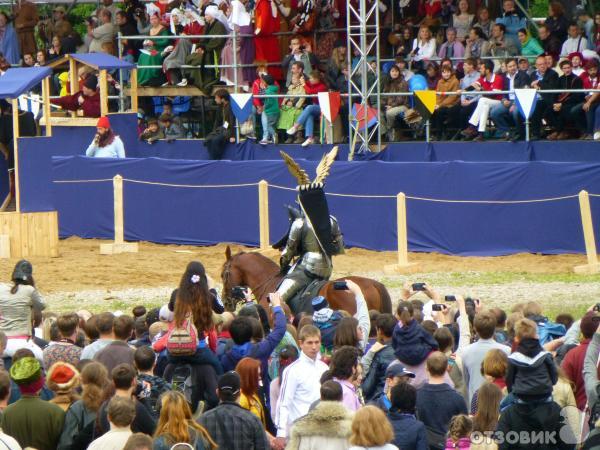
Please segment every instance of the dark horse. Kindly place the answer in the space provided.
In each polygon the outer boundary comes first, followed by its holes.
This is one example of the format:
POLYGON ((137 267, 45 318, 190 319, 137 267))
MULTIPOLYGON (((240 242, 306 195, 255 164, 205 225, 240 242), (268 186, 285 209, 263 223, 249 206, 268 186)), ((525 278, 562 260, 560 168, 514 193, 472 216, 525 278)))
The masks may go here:
MULTIPOLYGON (((232 288, 236 286, 247 286, 251 288, 255 296, 263 307, 268 308, 267 294, 275 291, 283 277, 277 264, 265 256, 257 252, 241 252, 232 256, 230 247, 227 246, 225 254, 226 260, 223 266, 221 276, 223 284, 223 298, 227 301, 230 297, 232 288)), ((383 284, 375 280, 362 277, 352 276, 346 278, 353 281, 361 288, 369 309, 373 309, 390 314, 392 310, 391 299, 387 290, 383 284)), ((329 303, 331 308, 335 310, 342 309, 352 314, 356 314, 356 304, 353 296, 347 291, 333 289, 333 281, 329 281, 321 289, 318 294, 325 297, 329 303)))

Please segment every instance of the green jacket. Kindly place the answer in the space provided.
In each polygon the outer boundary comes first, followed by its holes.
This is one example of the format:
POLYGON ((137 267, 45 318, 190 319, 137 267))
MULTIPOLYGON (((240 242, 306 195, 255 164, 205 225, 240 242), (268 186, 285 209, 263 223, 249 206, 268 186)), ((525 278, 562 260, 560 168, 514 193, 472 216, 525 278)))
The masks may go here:
MULTIPOLYGON (((277 98, 264 98, 264 111, 267 116, 275 116, 279 115, 279 104, 277 98)), ((268 85, 264 92, 267 95, 274 95, 278 94, 278 85, 268 85)))
MULTIPOLYGON (((522 45, 521 50, 521 54, 524 56, 531 56, 536 57, 544 52, 544 50, 538 41, 534 37, 529 37, 529 39, 522 45)), ((531 63, 535 62, 535 58, 528 58, 529 62, 531 63)))
POLYGON ((65 413, 60 407, 52 403, 42 400, 37 396, 23 396, 18 401, 10 405, 5 409, 0 422, 0 426, 5 433, 13 437, 18 441, 22 448, 30 447, 40 450, 56 450, 63 428, 65 413))

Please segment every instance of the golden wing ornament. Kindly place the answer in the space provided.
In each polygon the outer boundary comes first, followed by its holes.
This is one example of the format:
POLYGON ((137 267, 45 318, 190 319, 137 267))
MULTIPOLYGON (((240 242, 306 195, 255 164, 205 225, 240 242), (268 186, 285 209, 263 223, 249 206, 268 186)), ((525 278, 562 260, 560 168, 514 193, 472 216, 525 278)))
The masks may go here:
POLYGON ((289 155, 282 151, 280 153, 285 162, 290 174, 296 178, 299 186, 307 185, 310 184, 310 179, 306 171, 299 166, 289 155))
POLYGON ((338 151, 338 146, 334 146, 331 151, 323 156, 316 170, 316 177, 313 183, 322 184, 330 172, 330 168, 334 161, 337 155, 338 151))

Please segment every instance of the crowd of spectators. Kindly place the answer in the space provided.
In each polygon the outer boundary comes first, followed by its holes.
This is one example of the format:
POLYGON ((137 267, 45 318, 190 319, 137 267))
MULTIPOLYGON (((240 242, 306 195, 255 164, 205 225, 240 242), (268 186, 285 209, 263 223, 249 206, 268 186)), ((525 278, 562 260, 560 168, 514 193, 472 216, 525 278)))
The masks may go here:
POLYGON ((598 356, 600 352, 600 304, 593 304, 580 320, 564 313, 552 320, 545 316, 542 305, 534 301, 513 305, 509 311, 484 305, 482 300, 454 295, 441 295, 425 283, 405 283, 393 314, 369 311, 359 286, 346 281, 357 305, 355 317, 344 311, 333 311, 324 297, 312 299, 312 312, 293 316, 277 294, 270 294, 266 309, 254 300, 250 287, 238 286, 226 294, 227 310, 200 262, 189 263, 178 286, 162 307, 135 306, 131 312, 50 312, 36 287, 30 262, 19 261, 8 284, 0 284, 0 347, 0 440, 6 449, 198 449, 386 450, 511 449, 574 450, 581 441, 584 449, 598 448, 600 416, 598 356))
MULTIPOLYGON (((357 55, 356 49, 346 49, 346 4, 341 0, 176 0, 142 4, 135 0, 126 0, 121 5, 108 0, 86 21, 87 32, 81 36, 69 21, 68 11, 62 6, 53 7, 51 18, 39 20, 37 6, 27 0, 19 0, 12 11, 0 11, 0 74, 14 65, 45 65, 69 52, 105 52, 138 64, 138 83, 143 86, 195 86, 208 96, 214 96, 214 90, 224 88, 261 95, 281 95, 277 98, 253 98, 253 118, 240 126, 242 136, 259 139, 261 144, 292 142, 307 146, 323 139, 318 122, 322 114, 317 99, 294 97, 331 90, 345 93, 357 55), (146 35, 146 39, 117 39, 118 32, 123 36, 146 35)), ((413 90, 431 89, 438 92, 436 109, 431 120, 434 139, 524 139, 524 120, 518 112, 513 94, 480 94, 486 92, 529 87, 541 90, 597 89, 600 40, 600 13, 590 16, 584 5, 550 2, 547 18, 538 26, 531 23, 512 0, 483 5, 469 0, 417 0, 396 2, 380 1, 381 32, 381 123, 385 142, 422 136, 425 124, 406 95, 413 90)), ((600 100, 599 93, 541 93, 531 121, 533 139, 600 138, 600 114, 595 114, 600 100)), ((53 90, 55 105, 91 118, 100 116, 97 73, 83 68, 79 74, 79 91, 69 96, 67 68, 54 65, 53 90)), ((192 130, 181 126, 173 114, 165 114, 152 98, 142 98, 140 120, 149 122, 139 131, 142 139, 148 141, 192 136, 192 130)), ((343 98, 334 140, 347 140, 349 107, 343 98)), ((115 95, 128 83, 128 75, 112 74, 108 90, 115 95)), ((370 75, 367 81, 370 85, 377 79, 370 75)), ((228 131, 226 141, 236 135, 228 131)))

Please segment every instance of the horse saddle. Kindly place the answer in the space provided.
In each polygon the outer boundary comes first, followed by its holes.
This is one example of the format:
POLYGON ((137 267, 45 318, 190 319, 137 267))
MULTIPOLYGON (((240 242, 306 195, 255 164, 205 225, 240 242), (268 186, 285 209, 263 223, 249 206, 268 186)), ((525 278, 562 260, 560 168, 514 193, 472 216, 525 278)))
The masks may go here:
POLYGON ((319 295, 321 288, 329 281, 321 279, 314 279, 307 285, 296 293, 287 303, 294 314, 297 314, 301 312, 306 312, 312 315, 313 311, 312 306, 312 299, 319 295))

